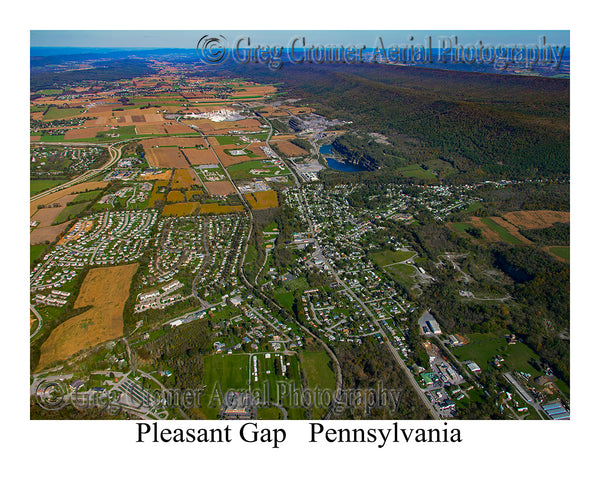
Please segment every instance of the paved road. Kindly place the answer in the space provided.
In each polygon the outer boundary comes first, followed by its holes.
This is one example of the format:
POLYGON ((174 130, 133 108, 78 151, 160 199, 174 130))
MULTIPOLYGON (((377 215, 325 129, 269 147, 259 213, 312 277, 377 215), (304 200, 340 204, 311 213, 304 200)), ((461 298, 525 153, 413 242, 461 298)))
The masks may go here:
POLYGON ((30 309, 38 319, 38 325, 35 331, 30 335, 30 339, 32 339, 40 330, 43 324, 43 320, 41 316, 34 306, 30 304, 30 309))

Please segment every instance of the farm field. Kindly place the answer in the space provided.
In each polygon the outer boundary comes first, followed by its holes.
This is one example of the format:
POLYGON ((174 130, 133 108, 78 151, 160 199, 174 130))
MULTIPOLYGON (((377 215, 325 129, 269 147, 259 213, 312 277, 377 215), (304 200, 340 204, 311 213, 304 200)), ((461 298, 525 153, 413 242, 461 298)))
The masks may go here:
POLYGON ((168 168, 184 168, 188 166, 188 163, 178 147, 152 147, 146 150, 146 154, 148 163, 151 167, 168 168))
POLYGON ((230 213, 243 211, 243 207, 240 205, 221 205, 214 203, 200 204, 200 214, 226 214, 230 213))
POLYGON ((31 218, 31 220, 39 222, 39 224, 36 228, 51 226, 64 208, 66 207, 67 203, 74 201, 77 197, 76 195, 72 194, 70 195, 66 195, 58 199, 49 206, 37 210, 31 218))
POLYGON ((210 195, 227 195, 235 193, 235 189, 233 185, 227 180, 223 181, 207 182, 206 181, 205 186, 208 191, 210 195))
POLYGON ((30 180, 30 196, 34 195, 43 191, 51 188, 66 182, 66 180, 30 180))
POLYGON ((76 193, 81 193, 87 191, 99 189, 104 189, 108 184, 108 182, 100 181, 92 181, 78 184, 47 195, 37 200, 30 202, 30 216, 34 214, 37 210, 38 205, 49 205, 53 203, 57 200, 66 195, 76 193))
POLYGON ((64 233, 68 226, 70 222, 61 223, 63 224, 35 228, 30 234, 30 245, 38 245, 47 242, 51 243, 55 241, 60 234, 64 233))
POLYGON ((131 281, 138 267, 138 263, 120 266, 95 268, 90 270, 83 281, 79 294, 73 308, 92 307, 85 312, 69 319, 54 329, 48 338, 42 345, 40 351, 41 355, 37 367, 38 371, 56 361, 65 359, 81 350, 121 336, 123 332, 123 308, 128 297, 131 281))
POLYGON ((43 244, 41 245, 31 245, 30 248, 30 261, 32 262, 38 259, 46 249, 47 245, 43 244))
POLYGON ((192 215, 197 209, 201 204, 198 202, 185 202, 183 203, 179 203, 169 204, 164 207, 162 214, 164 216, 185 216, 192 215))
POLYGON ((249 204, 252 209, 257 209, 276 208, 278 205, 277 193, 272 190, 250 193, 244 195, 249 204))
POLYGON ((80 116, 85 110, 80 108, 59 108, 52 105, 44 115, 43 120, 47 121, 71 118, 80 116))
POLYGON ((565 261, 570 262, 570 247, 566 246, 550 246, 552 247, 548 247, 548 251, 554 255, 565 261))
POLYGON ((98 133, 105 132, 111 130, 107 127, 90 127, 88 128, 81 128, 71 129, 66 132, 64 136, 64 140, 72 140, 91 139, 96 137, 98 133))
POLYGON ((218 161, 216 157, 213 153, 209 148, 200 149, 194 148, 187 148, 182 150, 182 152, 188 160, 191 165, 205 165, 216 164, 218 161))
POLYGON ((90 202, 83 202, 81 203, 74 204, 66 207, 61 211, 54 221, 55 224, 59 224, 70 220, 82 212, 89 206, 90 202))
POLYGON ((291 157, 295 157, 308 155, 308 152, 302 148, 286 140, 282 140, 278 141, 274 141, 273 143, 277 148, 282 153, 286 156, 291 157))
POLYGON ((520 229, 538 229, 552 226, 555 222, 564 223, 570 223, 570 212, 546 210, 535 210, 533 211, 516 211, 503 214, 502 217, 520 229))
MULTIPOLYGON (((492 218, 481 218, 480 220, 483 224, 496 233, 497 233, 501 240, 516 245, 518 245, 525 242, 517 238, 518 232, 511 233, 507 227, 507 226, 500 225, 500 220, 502 220, 497 217, 492 218)), ((528 243, 530 242, 525 239, 528 243)))
POLYGON ((178 168, 175 169, 171 185, 171 190, 182 189, 188 189, 195 186, 195 187, 202 186, 196 174, 192 169, 188 168, 178 168))

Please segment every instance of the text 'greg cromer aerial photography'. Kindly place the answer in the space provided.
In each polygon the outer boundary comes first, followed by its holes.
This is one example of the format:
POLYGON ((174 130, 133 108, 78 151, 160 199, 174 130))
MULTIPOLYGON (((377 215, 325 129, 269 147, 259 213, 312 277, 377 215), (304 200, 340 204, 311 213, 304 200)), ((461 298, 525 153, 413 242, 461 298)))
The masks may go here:
POLYGON ((570 418, 570 117, 570 52, 568 31, 306 31, 141 32, 137 31, 69 32, 33 30, 30 34, 30 413, 31 419, 233 420, 388 420, 451 419, 557 420, 570 418), (130 47, 142 34, 160 41, 146 47, 130 47), (102 35, 120 39, 121 48, 103 47, 102 35), (78 35, 89 40, 89 48, 69 44, 78 35), (180 41, 176 47, 157 47, 166 37, 180 41))

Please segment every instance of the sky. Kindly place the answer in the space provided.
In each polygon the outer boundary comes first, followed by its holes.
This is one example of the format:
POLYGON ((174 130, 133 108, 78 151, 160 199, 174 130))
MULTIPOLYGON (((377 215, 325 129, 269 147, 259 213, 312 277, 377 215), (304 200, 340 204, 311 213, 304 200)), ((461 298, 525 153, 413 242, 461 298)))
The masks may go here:
POLYGON ((231 46, 239 37, 249 37, 252 46, 262 44, 288 46, 294 37, 303 36, 308 44, 344 44, 364 44, 368 47, 374 46, 380 36, 385 43, 394 44, 423 44, 428 36, 432 37, 432 47, 437 48, 442 37, 457 37, 460 45, 476 44, 480 41, 485 45, 539 44, 541 36, 545 36, 547 44, 570 46, 570 34, 568 30, 444 30, 400 30, 396 31, 382 30, 308 30, 302 31, 256 30, 183 31, 161 30, 150 31, 144 30, 30 30, 30 47, 124 48, 195 48, 198 41, 205 35, 223 35, 231 46))

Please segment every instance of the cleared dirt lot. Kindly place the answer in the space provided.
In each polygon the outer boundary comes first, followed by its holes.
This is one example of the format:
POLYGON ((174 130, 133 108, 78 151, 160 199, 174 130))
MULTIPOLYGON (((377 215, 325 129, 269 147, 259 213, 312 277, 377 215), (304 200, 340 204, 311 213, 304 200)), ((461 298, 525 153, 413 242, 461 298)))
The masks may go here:
POLYGON ((131 281, 138 267, 138 263, 113 267, 92 268, 83 281, 79 294, 73 308, 92 307, 85 312, 69 319, 53 330, 48 338, 42 345, 40 350, 41 354, 37 370, 41 370, 47 365, 53 362, 66 359, 79 351, 119 337, 123 335, 123 308, 128 297, 131 281))

